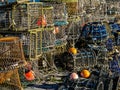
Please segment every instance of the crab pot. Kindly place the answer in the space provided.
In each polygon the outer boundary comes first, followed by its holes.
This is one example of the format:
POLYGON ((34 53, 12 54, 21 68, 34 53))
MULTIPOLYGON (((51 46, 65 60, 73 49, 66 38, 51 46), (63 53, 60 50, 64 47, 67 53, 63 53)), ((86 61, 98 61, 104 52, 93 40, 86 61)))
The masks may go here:
POLYGON ((66 8, 64 3, 59 3, 51 2, 47 3, 46 1, 45 6, 52 6, 53 8, 54 14, 53 15, 54 21, 54 25, 57 26, 66 25, 68 23, 67 20, 67 13, 66 8))
POLYGON ((12 15, 12 29, 18 31, 27 31, 31 29, 36 29, 34 28, 42 27, 42 23, 43 25, 42 20, 42 16, 43 18, 42 11, 42 3, 38 2, 32 2, 28 3, 24 3, 16 5, 13 6, 12 15))
POLYGON ((40 31, 41 29, 40 30, 36 29, 33 29, 29 32, 14 32, 8 33, 10 32, 1 34, 4 36, 15 36, 20 38, 22 42, 23 50, 25 57, 27 60, 34 60, 39 59, 37 58, 41 55, 42 49, 41 50, 42 46, 41 44, 42 40, 41 38, 42 36, 42 32, 40 31))
POLYGON ((96 60, 96 56, 93 50, 87 49, 81 49, 80 52, 81 53, 79 53, 74 57, 76 62, 75 63, 75 67, 79 68, 77 67, 81 68, 84 68, 93 67, 97 64, 96 60))
POLYGON ((47 28, 44 28, 43 32, 42 30, 42 52, 49 52, 54 50, 54 48, 55 36, 53 32, 54 29, 47 28), (49 29, 51 30, 48 30, 49 29))
POLYGON ((22 89, 21 84, 19 78, 18 72, 18 68, 20 68, 24 66, 25 64, 26 66, 25 56, 24 58, 23 50, 21 42, 18 37, 2 37, 4 38, 0 38, 0 77, 1 75, 0 80, 0 86, 2 90, 20 90, 22 89))
POLYGON ((65 32, 65 27, 67 26, 64 25, 62 26, 55 26, 55 28, 54 33, 56 38, 55 42, 55 46, 58 46, 65 45, 67 41, 66 42, 67 36, 65 32))
POLYGON ((53 26, 54 25, 53 20, 53 7, 51 6, 44 6, 43 9, 43 15, 45 15, 46 22, 46 26, 53 26))
POLYGON ((11 13, 12 11, 10 7, 2 7, 4 8, 0 8, 0 30, 8 30, 11 24, 11 15, 12 17, 11 13))
POLYGON ((77 39, 78 40, 80 33, 80 27, 79 22, 72 22, 68 24, 66 29, 65 30, 67 37, 68 35, 67 39, 69 43, 73 43, 74 45, 74 41, 75 43, 77 39))
POLYGON ((66 3, 67 13, 68 11, 68 16, 74 15, 78 14, 78 8, 79 10, 78 5, 78 0, 62 0, 62 2, 66 3))
POLYGON ((11 70, 16 68, 21 67, 25 64, 25 60, 22 46, 21 41, 20 42, 19 38, 15 37, 4 37, 6 38, 1 38, 0 41, 0 71, 2 72, 11 70))
POLYGON ((18 69, 13 69, 15 70, 11 70, 6 72, 1 72, 0 75, 1 76, 0 79, 0 89, 3 90, 22 90, 22 88, 19 77, 18 69))
POLYGON ((106 29, 104 25, 101 24, 101 22, 91 22, 93 23, 89 23, 85 25, 84 26, 82 30, 82 32, 81 36, 85 38, 89 38, 93 43, 98 43, 105 42, 107 39, 108 34, 106 29))
POLYGON ((34 31, 35 30, 32 31, 31 29, 31 32, 25 33, 21 33, 21 35, 20 36, 23 43, 23 47, 24 53, 27 59, 32 60, 36 60, 41 56, 42 50, 42 43, 41 45, 42 41, 42 38, 41 40, 42 34, 42 32, 37 29, 34 31))
POLYGON ((98 52, 96 52, 97 60, 97 64, 100 65, 107 65, 108 63, 106 59, 107 57, 107 48, 100 46, 98 47, 94 50, 98 52))
POLYGON ((72 71, 70 70, 75 70, 79 71, 81 69, 93 67, 97 64, 96 57, 96 56, 93 50, 87 49, 81 49, 80 52, 79 52, 75 55, 72 54, 68 52, 65 52, 55 56, 55 58, 54 62, 57 68, 60 69, 58 68, 65 70, 72 71))

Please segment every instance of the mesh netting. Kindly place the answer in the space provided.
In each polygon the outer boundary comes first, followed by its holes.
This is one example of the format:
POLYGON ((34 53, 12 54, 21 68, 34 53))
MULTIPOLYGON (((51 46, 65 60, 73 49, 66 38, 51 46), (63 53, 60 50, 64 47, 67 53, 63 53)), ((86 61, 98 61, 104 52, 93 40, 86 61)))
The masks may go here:
POLYGON ((79 8, 78 7, 79 3, 78 5, 78 0, 63 0, 61 1, 66 3, 67 13, 68 11, 68 16, 74 15, 78 14, 78 10, 79 8))
POLYGON ((39 27, 38 22, 43 20, 41 20, 42 18, 41 19, 42 15, 42 4, 41 3, 37 3, 33 2, 35 3, 28 3, 16 5, 13 7, 12 16, 13 20, 12 21, 12 28, 16 30, 22 31, 30 29, 33 29, 39 27))
POLYGON ((53 7, 47 6, 45 7, 43 7, 43 12, 45 16, 46 20, 47 26, 53 26, 53 7))
POLYGON ((58 25, 64 25, 68 23, 67 20, 67 13, 66 8, 64 3, 60 3, 50 2, 49 3, 45 3, 46 6, 52 6, 53 8, 54 15, 53 13, 54 19, 54 25, 60 26, 58 25))
POLYGON ((0 90, 21 90, 22 89, 19 78, 18 71, 19 70, 15 69, 7 72, 1 73, 0 74, 0 90))
POLYGON ((67 26, 63 25, 62 26, 58 26, 55 28, 58 28, 58 33, 57 30, 55 35, 56 37, 55 46, 60 46, 61 45, 66 44, 67 40, 66 42, 67 36, 65 32, 65 27, 67 26))
POLYGON ((0 8, 0 30, 5 30, 9 28, 11 21, 11 12, 12 12, 11 8, 3 7, 5 8, 0 8))
POLYGON ((15 32, 17 33, 12 32, 8 34, 9 33, 4 34, 4 36, 15 36, 20 38, 22 42, 23 49, 25 57, 25 58, 30 60, 37 59, 37 56, 38 58, 41 54, 42 50, 41 51, 42 46, 41 48, 42 45, 41 44, 42 40, 41 42, 42 38, 41 40, 42 34, 41 29, 33 29, 29 32, 23 32, 19 33, 21 32, 15 32))
POLYGON ((44 31, 42 31, 42 52, 46 52, 50 51, 54 49, 55 35, 54 36, 53 30, 45 30, 48 28, 44 28, 44 31))
POLYGON ((25 60, 22 48, 22 45, 19 39, 20 38, 14 37, 8 37, 4 38, 1 38, 0 41, 0 72, 3 72, 11 70, 15 68, 17 68, 23 66, 25 64, 25 60))

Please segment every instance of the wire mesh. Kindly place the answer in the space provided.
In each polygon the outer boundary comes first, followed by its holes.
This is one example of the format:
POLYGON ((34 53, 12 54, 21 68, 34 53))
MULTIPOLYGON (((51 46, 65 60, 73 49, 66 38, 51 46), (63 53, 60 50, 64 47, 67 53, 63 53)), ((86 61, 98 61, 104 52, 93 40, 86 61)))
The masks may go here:
POLYGON ((19 77, 18 72, 18 71, 19 70, 15 69, 14 70, 2 73, 0 73, 0 77, 1 75, 0 80, 0 89, 3 90, 22 90, 22 89, 19 77))
POLYGON ((69 43, 75 44, 76 40, 78 40, 80 33, 80 29, 79 22, 71 22, 71 24, 70 22, 65 30, 67 37, 68 35, 67 39, 69 43))
POLYGON ((82 68, 94 67, 97 63, 96 58, 96 56, 93 50, 87 49, 81 49, 79 53, 75 56, 75 67, 83 69, 82 68))
POLYGON ((65 45, 67 42, 66 38, 67 40, 67 34, 66 36, 65 30, 66 26, 64 25, 60 26, 56 26, 54 32, 56 38, 55 42, 55 46, 58 46, 65 45), (58 31, 57 32, 57 30, 58 30, 58 31))
POLYGON ((43 15, 45 15, 47 26, 53 26, 54 25, 53 20, 53 7, 51 6, 52 7, 48 6, 44 6, 43 9, 43 15))
POLYGON ((54 50, 54 47, 55 43, 54 45, 55 39, 55 34, 54 36, 53 30, 45 30, 48 28, 44 28, 44 30, 42 32, 42 52, 48 52, 52 50, 54 50))
POLYGON ((3 72, 11 70, 16 68, 21 67, 25 64, 25 59, 22 46, 21 41, 20 42, 19 38, 15 37, 7 37, 5 38, 1 38, 0 41, 0 72, 3 72))
POLYGON ((24 31, 25 31, 36 28, 40 26, 42 26, 42 16, 43 18, 42 13, 42 6, 43 8, 42 3, 37 3, 39 2, 35 3, 36 2, 32 3, 34 2, 30 3, 18 4, 13 6, 12 15, 12 21, 11 25, 13 29, 13 30, 24 31))
POLYGON ((1 8, 0 11, 0 30, 8 30, 11 22, 11 15, 12 17, 11 13, 12 11, 10 7, 3 7, 5 8, 1 8))
POLYGON ((25 57, 27 60, 34 60, 38 59, 41 55, 42 51, 42 41, 41 36, 42 38, 42 33, 41 29, 33 29, 28 32, 14 32, 3 34, 3 36, 15 36, 20 38, 22 42, 23 50, 25 57))
POLYGON ((64 3, 48 2, 50 3, 45 3, 46 6, 52 6, 53 8, 54 15, 53 13, 54 19, 54 25, 61 26, 59 25, 64 25, 68 23, 67 20, 67 13, 66 8, 64 3))
POLYGON ((68 15, 69 16, 78 14, 78 9, 79 11, 78 4, 79 6, 78 1, 79 0, 62 0, 62 2, 66 3, 66 8, 68 15))

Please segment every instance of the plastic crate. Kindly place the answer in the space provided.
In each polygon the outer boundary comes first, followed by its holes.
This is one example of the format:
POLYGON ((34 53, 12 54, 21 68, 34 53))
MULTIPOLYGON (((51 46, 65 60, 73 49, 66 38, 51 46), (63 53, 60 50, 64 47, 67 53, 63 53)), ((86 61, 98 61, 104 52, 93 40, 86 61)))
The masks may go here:
POLYGON ((42 10, 43 6, 42 3, 38 2, 32 2, 28 3, 24 3, 16 5, 13 6, 12 15, 12 21, 11 25, 12 24, 11 26, 13 30, 20 31, 27 31, 31 29, 36 29, 34 28, 42 27, 42 16, 43 18, 42 10))

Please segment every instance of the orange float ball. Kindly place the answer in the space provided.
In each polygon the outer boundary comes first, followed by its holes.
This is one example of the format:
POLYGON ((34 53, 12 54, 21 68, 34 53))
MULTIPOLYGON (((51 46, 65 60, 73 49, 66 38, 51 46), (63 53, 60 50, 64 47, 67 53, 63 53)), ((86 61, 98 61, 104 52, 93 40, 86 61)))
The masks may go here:
POLYGON ((78 78, 78 74, 74 72, 70 75, 70 79, 73 80, 79 79, 78 78))
POLYGON ((82 77, 87 78, 90 76, 90 72, 87 70, 82 70, 80 74, 81 74, 82 77))
POLYGON ((31 69, 30 71, 25 73, 25 78, 29 81, 31 81, 35 79, 34 73, 31 69))
POLYGON ((73 54, 77 54, 77 49, 73 47, 69 49, 69 52, 73 54))
POLYGON ((55 34, 59 33, 59 28, 57 27, 55 27, 53 33, 55 34))
POLYGON ((42 19, 42 25, 45 26, 47 25, 47 22, 45 16, 43 16, 42 19))

